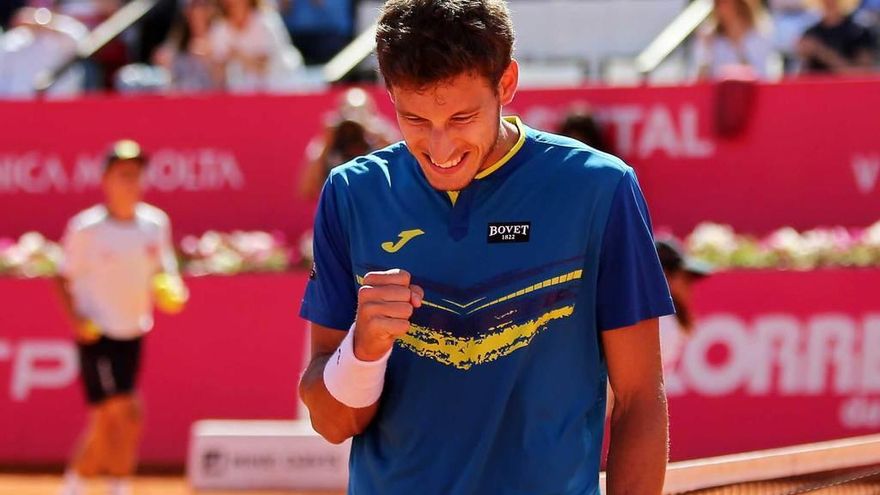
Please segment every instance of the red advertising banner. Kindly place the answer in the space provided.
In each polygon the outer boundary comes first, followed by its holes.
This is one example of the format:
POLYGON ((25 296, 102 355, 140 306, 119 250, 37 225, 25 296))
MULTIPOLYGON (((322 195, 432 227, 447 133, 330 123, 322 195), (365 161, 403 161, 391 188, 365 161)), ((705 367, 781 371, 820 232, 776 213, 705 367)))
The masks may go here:
MULTIPOLYGON (((170 317, 158 314, 155 329, 146 336, 140 387, 145 404, 145 431, 141 453, 144 462, 181 464, 185 457, 191 422, 207 418, 236 419, 293 419, 298 412, 297 387, 304 357, 305 324, 297 316, 307 276, 303 274, 192 278, 187 280, 192 297, 183 313, 170 317)), ((0 297, 4 308, 0 315, 0 463, 60 463, 68 457, 87 420, 84 393, 78 378, 78 362, 69 324, 64 315, 52 280, 17 280, 0 278, 0 297)))
MULTIPOLYGON (((880 432, 880 301, 875 296, 880 270, 819 270, 808 272, 730 272, 717 274, 697 285, 694 295, 700 318, 677 363, 666 371, 673 459, 686 459, 880 432)), ((158 318, 155 331, 147 336, 141 389, 147 409, 142 459, 150 463, 183 463, 191 422, 205 418, 294 418, 297 413, 297 384, 304 357, 304 323, 296 317, 307 275, 298 273, 188 279, 193 299, 181 315, 158 318)), ((85 422, 84 398, 77 377, 76 354, 51 281, 0 279, 0 296, 5 308, 0 314, 0 463, 63 462, 85 422)))
MULTIPOLYGON (((880 80, 814 80, 750 86, 701 85, 674 87, 600 88, 520 91, 506 112, 519 114, 533 127, 552 130, 571 107, 589 103, 608 132, 609 147, 637 169, 657 226, 685 234, 701 221, 731 223, 737 230, 759 234, 786 225, 801 229, 822 225, 866 226, 880 217, 880 119, 880 80)), ((0 145, 0 236, 15 236, 32 229, 57 239, 67 219, 79 210, 99 200, 100 160, 109 143, 124 136, 140 140, 151 154, 148 200, 169 212, 177 235, 234 229, 280 230, 294 237, 310 226, 314 204, 297 196, 296 187, 307 142, 321 132, 322 122, 337 100, 334 93, 291 96, 107 97, 41 102, 0 102, 4 125, 0 145)), ((383 113, 393 118, 387 96, 378 88, 373 91, 383 113)))
POLYGON ((880 120, 880 79, 869 81, 806 80, 750 86, 704 85, 671 87, 615 88, 519 92, 511 106, 532 126, 551 130, 572 105, 590 104, 609 133, 611 150, 635 167, 649 203, 655 225, 685 236, 700 222, 709 221, 732 224, 736 230, 761 235, 785 225, 800 229, 834 225, 862 227, 880 220, 880 120))
POLYGON ((294 235, 310 226, 314 205, 296 196, 297 181, 307 143, 320 130, 325 113, 334 108, 333 94, 286 97, 243 97, 209 96, 198 98, 127 98, 107 97, 55 102, 0 102, 0 111, 6 123, 0 145, 0 237, 35 230, 51 238, 58 238, 70 216, 100 200, 101 162, 111 142, 127 137, 139 140, 150 156, 147 199, 169 213, 176 235, 199 234, 208 229, 225 230, 241 229, 278 230, 294 235))
POLYGON ((694 304, 701 316, 676 365, 666 371, 666 385, 669 398, 671 453, 674 459, 694 458, 811 442, 880 432, 880 299, 876 298, 880 269, 858 270, 820 270, 805 272, 743 271, 717 274, 698 284, 694 293, 694 304))

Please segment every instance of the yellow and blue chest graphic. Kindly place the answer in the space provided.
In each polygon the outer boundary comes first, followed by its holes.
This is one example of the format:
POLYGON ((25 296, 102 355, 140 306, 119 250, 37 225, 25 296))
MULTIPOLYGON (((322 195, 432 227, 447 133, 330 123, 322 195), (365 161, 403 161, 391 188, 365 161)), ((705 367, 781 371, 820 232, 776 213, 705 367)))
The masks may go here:
POLYGON ((577 256, 569 259, 495 277, 468 287, 460 288, 413 273, 413 283, 420 285, 427 291, 422 307, 416 310, 412 318, 410 331, 399 339, 400 347, 428 359, 463 370, 502 358, 528 345, 537 334, 547 329, 557 320, 568 318, 574 313, 575 301, 583 272, 583 268, 574 268, 583 262, 583 257, 577 256))

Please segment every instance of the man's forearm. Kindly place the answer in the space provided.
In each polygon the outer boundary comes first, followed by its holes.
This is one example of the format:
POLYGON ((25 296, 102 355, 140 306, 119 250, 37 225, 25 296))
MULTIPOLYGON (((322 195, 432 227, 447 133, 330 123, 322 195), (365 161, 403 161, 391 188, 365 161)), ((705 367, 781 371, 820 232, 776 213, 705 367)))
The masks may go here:
POLYGON ((644 399, 640 402, 629 404, 619 400, 615 403, 611 423, 611 437, 607 468, 607 495, 660 495, 662 491, 668 454, 668 424, 666 400, 662 392, 658 392, 657 397, 644 399))
POLYGON ((56 277, 56 283, 60 299, 61 299, 62 305, 70 320, 75 325, 80 323, 81 316, 77 314, 74 306, 73 299, 70 291, 68 279, 62 277, 56 277))
POLYGON ((336 400, 328 391, 324 384, 323 375, 324 368, 331 354, 317 356, 312 359, 301 380, 299 389, 301 398, 309 410, 313 428, 326 439, 333 443, 340 443, 353 436, 362 432, 372 420, 376 413, 379 403, 363 408, 351 408, 336 400))

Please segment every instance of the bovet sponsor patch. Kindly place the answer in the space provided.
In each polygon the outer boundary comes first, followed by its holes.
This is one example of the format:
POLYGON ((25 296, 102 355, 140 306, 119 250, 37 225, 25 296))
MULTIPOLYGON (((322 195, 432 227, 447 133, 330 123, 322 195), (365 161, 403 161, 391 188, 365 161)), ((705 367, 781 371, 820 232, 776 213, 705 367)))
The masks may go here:
POLYGON ((508 243, 529 242, 531 226, 530 222, 494 222, 488 224, 487 239, 488 243, 508 243))

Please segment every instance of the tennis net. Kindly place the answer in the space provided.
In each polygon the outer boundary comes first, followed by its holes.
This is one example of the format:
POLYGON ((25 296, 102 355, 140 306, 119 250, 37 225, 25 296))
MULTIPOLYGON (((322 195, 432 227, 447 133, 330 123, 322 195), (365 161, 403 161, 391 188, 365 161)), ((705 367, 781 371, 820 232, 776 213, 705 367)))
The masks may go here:
POLYGON ((880 495, 880 434, 818 443, 718 457, 672 463, 668 467, 664 491, 664 495, 880 495))

